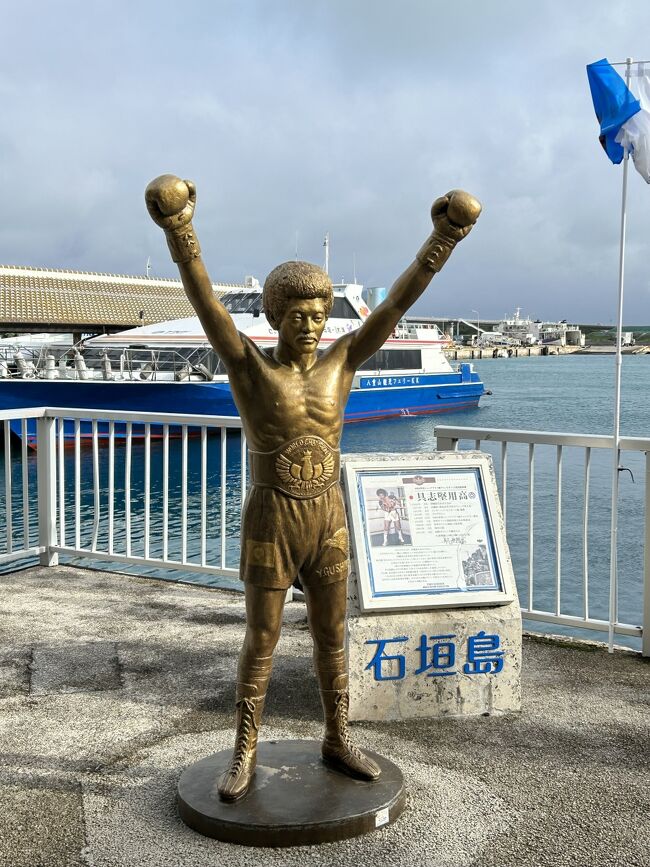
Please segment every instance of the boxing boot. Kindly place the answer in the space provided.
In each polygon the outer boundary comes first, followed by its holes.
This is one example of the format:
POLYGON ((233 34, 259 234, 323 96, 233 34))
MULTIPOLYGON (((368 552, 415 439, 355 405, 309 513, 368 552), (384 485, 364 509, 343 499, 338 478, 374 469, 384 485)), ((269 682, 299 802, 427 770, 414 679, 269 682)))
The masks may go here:
POLYGON ((325 735, 322 745, 322 758, 326 765, 356 778, 371 781, 377 779, 381 773, 379 766, 352 743, 348 729, 349 692, 348 690, 348 674, 340 674, 332 680, 332 689, 321 689, 320 693, 325 717, 325 735))
POLYGON ((230 764, 219 780, 218 793, 223 800, 234 801, 244 796, 248 790, 255 771, 258 733, 265 697, 257 695, 258 687, 254 684, 238 683, 236 703, 237 721, 235 746, 230 764))

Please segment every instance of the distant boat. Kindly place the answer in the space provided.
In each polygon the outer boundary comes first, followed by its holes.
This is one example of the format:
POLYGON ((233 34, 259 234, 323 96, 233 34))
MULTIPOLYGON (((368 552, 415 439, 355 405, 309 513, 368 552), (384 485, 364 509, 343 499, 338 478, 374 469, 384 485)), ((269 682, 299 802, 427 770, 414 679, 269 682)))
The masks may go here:
MULTIPOLYGON (((133 411, 228 416, 238 415, 222 362, 209 344, 197 316, 135 328, 112 335, 102 335, 73 346, 0 347, 0 409, 40 406, 115 410, 133 411)), ((453 369, 442 350, 449 341, 435 325, 421 327, 401 322, 382 348, 362 365, 355 377, 343 419, 346 423, 460 410, 478 406, 485 387, 471 364, 462 363, 453 369)), ((236 327, 263 348, 275 346, 278 338, 262 312, 262 288, 256 279, 247 277, 247 284, 224 293, 220 298, 233 317, 236 327)), ((362 286, 353 283, 334 285, 334 304, 319 346, 325 348, 342 335, 358 328, 370 312, 362 297, 362 286)), ((90 422, 81 421, 80 434, 84 439, 93 435, 90 422)), ((64 431, 66 438, 74 436, 74 423, 66 421, 64 431)), ((108 423, 98 422, 98 436, 108 435, 108 423)), ((28 423, 28 441, 35 439, 35 423, 28 423)), ((142 436, 145 426, 133 424, 133 436, 142 436)), ((127 426, 116 423, 115 436, 123 436, 127 426)), ((12 423, 12 429, 20 435, 20 422, 12 423)), ((160 427, 152 427, 152 434, 160 434, 160 427)))
MULTIPOLYGON (((495 331, 521 345, 548 344, 566 346, 584 346, 585 338, 578 325, 568 325, 566 319, 559 322, 544 322, 538 319, 522 318, 520 314, 521 308, 517 308, 512 317, 506 317, 495 326, 495 331)), ((485 332, 485 336, 489 339, 490 332, 485 332)))

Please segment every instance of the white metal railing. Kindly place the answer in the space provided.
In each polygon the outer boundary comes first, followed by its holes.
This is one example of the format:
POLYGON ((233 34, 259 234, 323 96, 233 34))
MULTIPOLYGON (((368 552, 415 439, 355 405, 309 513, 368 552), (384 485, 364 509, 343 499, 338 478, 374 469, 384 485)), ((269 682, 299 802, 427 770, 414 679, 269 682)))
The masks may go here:
MULTIPOLYGON (((77 409, 32 408, 0 411, 0 426, 4 435, 4 457, 0 464, 0 515, 4 509, 5 531, 0 530, 0 566, 34 555, 45 565, 55 565, 59 555, 130 564, 145 568, 207 573, 230 578, 238 577, 239 522, 246 491, 246 445, 239 418, 77 409), (21 435, 12 443, 11 426, 21 435), (37 449, 28 447, 34 437, 37 449)), ((608 631, 609 614, 601 596, 608 591, 608 531, 609 503, 598 497, 598 457, 610 457, 613 437, 558 433, 437 426, 437 449, 456 449, 461 439, 479 447, 497 443, 496 465, 508 535, 518 577, 524 618, 572 627, 608 631), (575 450, 582 451, 582 458, 575 461, 575 450)), ((643 540, 640 558, 627 570, 622 556, 619 572, 631 585, 627 619, 615 613, 612 626, 617 634, 642 638, 642 653, 650 654, 650 439, 621 438, 621 451, 638 460, 644 485, 630 485, 620 508, 625 513, 619 527, 622 554, 643 540)))
POLYGON ((239 418, 79 409, 35 408, 0 412, 4 436, 4 507, 6 523, 4 551, 0 551, 0 564, 38 554, 41 564, 54 565, 62 555, 237 578, 240 509, 246 492, 246 444, 239 418), (11 442, 10 426, 20 424, 20 445, 11 442), (36 502, 30 494, 35 485, 37 489, 36 502))
POLYGON ((41 456, 38 465, 29 453, 26 435, 28 420, 36 419, 38 426, 42 424, 43 409, 18 409, 1 412, 4 458, 2 468, 3 475, 5 532, 0 534, 0 566, 30 556, 38 555, 44 557, 48 542, 47 530, 48 492, 45 482, 50 468, 45 466, 45 455, 41 456), (19 425, 21 433, 19 446, 12 445, 10 430, 11 423, 19 425))
MULTIPOLYGON (((516 516, 518 538, 525 534, 527 580, 522 595, 522 615, 530 620, 607 632, 610 625, 609 613, 603 617, 593 616, 595 590, 592 575, 595 559, 600 567, 609 555, 609 523, 603 540, 599 529, 594 529, 594 505, 603 513, 610 508, 608 500, 596 498, 593 490, 594 464, 598 452, 608 459, 600 464, 611 480, 611 452, 614 442, 612 436, 448 426, 435 426, 437 450, 457 450, 461 441, 469 441, 469 448, 486 448, 491 443, 499 444, 494 464, 499 477, 502 506, 510 542, 512 518, 516 516), (536 533, 554 542, 551 576, 548 561, 540 566, 536 551, 536 533), (562 548, 569 531, 564 520, 563 507, 579 513, 579 521, 572 521, 571 540, 562 548), (539 606, 540 571, 546 571, 544 593, 546 607, 539 606), (569 557, 580 562, 579 577, 572 568, 568 577, 564 561, 569 557), (545 488, 540 485, 538 453, 547 447, 543 464, 545 488), (513 447, 517 447, 517 476, 511 469, 513 447), (567 613, 567 604, 578 609, 577 613, 567 613), (582 452, 582 460, 575 461, 575 450, 582 452), (571 470, 571 482, 567 490, 566 475, 571 470), (551 457, 548 453, 548 446, 555 452, 551 457), (591 552, 597 542, 599 551, 591 552), (571 461, 564 460, 569 452, 571 461)), ((634 585, 628 588, 634 596, 634 623, 619 621, 618 604, 612 620, 614 633, 642 638, 642 653, 650 657, 650 439, 622 437, 619 450, 635 456, 641 463, 642 487, 630 486, 625 517, 629 539, 643 540, 641 565, 627 570, 625 577, 621 568, 618 585, 625 589, 625 578, 634 585)), ((601 568, 598 589, 600 607, 604 609, 603 594, 609 594, 609 574, 601 568)))

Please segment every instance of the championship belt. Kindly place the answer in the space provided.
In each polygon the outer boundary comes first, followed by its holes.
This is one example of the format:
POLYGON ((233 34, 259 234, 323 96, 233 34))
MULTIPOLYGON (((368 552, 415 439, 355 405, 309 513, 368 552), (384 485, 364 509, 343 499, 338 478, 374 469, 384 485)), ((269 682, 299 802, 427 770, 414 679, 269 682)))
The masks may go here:
POLYGON ((310 499, 318 496, 340 480, 340 453, 338 449, 334 449, 320 437, 308 435, 293 439, 271 452, 250 451, 250 471, 252 484, 261 487, 271 487, 296 499, 310 499))

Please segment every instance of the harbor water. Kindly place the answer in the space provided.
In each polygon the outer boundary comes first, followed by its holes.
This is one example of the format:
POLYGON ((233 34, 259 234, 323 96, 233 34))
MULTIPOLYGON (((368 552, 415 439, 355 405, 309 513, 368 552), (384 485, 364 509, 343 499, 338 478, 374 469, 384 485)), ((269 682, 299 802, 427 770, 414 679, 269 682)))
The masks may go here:
MULTIPOLYGON (((491 395, 483 398, 478 409, 376 425, 372 432, 348 427, 344 440, 345 451, 419 452, 432 448, 435 426, 448 425, 607 435, 613 434, 615 357, 574 355, 530 358, 483 360, 474 363, 491 395)), ((621 464, 631 471, 620 473, 618 548, 618 621, 639 624, 643 578, 643 535, 645 454, 622 452, 621 464)), ((561 541, 562 613, 582 614, 583 586, 584 449, 564 447, 563 462, 562 529, 561 541)), ((608 618, 609 595, 612 453, 604 448, 592 450, 589 495, 588 563, 591 617, 608 618)), ((553 611, 557 553, 556 514, 556 446, 536 446, 534 513, 534 607, 553 611)), ((507 534, 521 601, 527 599, 529 554, 528 539, 528 444, 508 444, 507 511, 507 534)), ((623 359, 621 406, 621 436, 647 437, 650 431, 650 358, 632 355, 623 359)), ((603 634, 529 622, 532 629, 603 639, 603 634)), ((491 453, 500 485, 500 443, 482 443, 482 449, 491 453)), ((637 647, 637 640, 618 637, 619 643, 637 647)), ((460 447, 472 448, 474 443, 465 441, 460 447)))
MULTIPOLYGON (((475 365, 491 395, 483 397, 480 408, 452 413, 346 425, 341 450, 350 453, 386 452, 404 454, 430 451, 435 448, 434 427, 448 425, 612 435, 613 424, 614 358, 572 355, 476 361, 475 365)), ((621 463, 632 471, 621 473, 619 523, 619 622, 638 623, 642 596, 643 562, 644 454, 623 452, 621 463)), ((561 556, 563 613, 579 615, 582 611, 583 561, 584 451, 564 448, 561 556)), ((552 610, 557 556, 556 511, 556 446, 536 446, 535 470, 534 607, 552 610)), ((589 556, 590 616, 607 619, 609 586, 609 539, 612 457, 609 450, 593 449, 589 495, 589 556)), ((525 601, 528 591, 528 445, 508 445, 507 533, 520 595, 525 601)), ((650 429, 650 358, 632 355, 623 361, 621 431, 623 436, 647 436, 650 429)), ((226 539, 227 565, 236 568, 239 554, 240 452, 238 433, 228 434, 226 539)), ((217 561, 220 547, 220 440, 209 436, 207 446, 208 490, 206 503, 207 563, 217 561)), ((202 512, 199 490, 201 469, 200 440, 190 438, 188 451, 187 516, 188 557, 197 556, 202 512)), ((169 557, 180 558, 181 520, 181 443, 170 440, 169 499, 169 557)), ((75 559, 74 564, 116 569, 162 578, 242 589, 237 579, 205 574, 165 570, 135 565, 75 559)), ((162 555, 162 442, 151 441, 151 492, 150 555, 157 558, 162 555)), ((133 554, 142 554, 143 527, 140 506, 144 495, 144 444, 134 441, 132 458, 133 554)), ((81 484, 82 544, 89 544, 93 531, 92 448, 81 448, 81 484)), ((120 551, 124 495, 124 448, 115 447, 115 545, 120 551)), ((74 449, 66 449, 66 513, 73 508, 74 449)), ((602 638, 601 634, 533 623, 530 628, 602 638)), ((493 454, 498 479, 500 470, 500 444, 485 443, 483 449, 493 454)), ((99 542, 106 531, 103 522, 99 527, 99 542)), ((18 515, 14 532, 21 532, 18 515)), ((14 484, 20 485, 18 465, 14 484)), ((108 480, 102 480, 104 499, 108 480)), ((472 442, 463 442, 460 447, 473 447, 472 442)), ((106 461, 99 461, 104 476, 106 461)))

